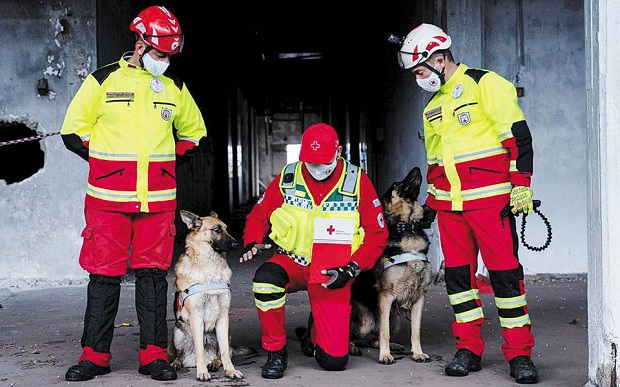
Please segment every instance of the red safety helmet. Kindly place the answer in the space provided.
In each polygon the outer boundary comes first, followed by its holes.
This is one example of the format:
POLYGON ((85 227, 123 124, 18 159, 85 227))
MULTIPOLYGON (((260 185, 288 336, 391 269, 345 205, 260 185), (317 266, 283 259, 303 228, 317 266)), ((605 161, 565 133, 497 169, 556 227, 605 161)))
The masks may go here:
POLYGON ((134 32, 151 46, 157 50, 171 55, 179 53, 182 50, 184 39, 178 19, 166 8, 162 6, 150 6, 139 13, 133 20, 130 25, 130 30, 134 32))
POLYGON ((302 135, 299 161, 318 164, 328 164, 332 162, 337 151, 340 145, 337 133, 333 127, 324 123, 318 123, 309 126, 302 135))

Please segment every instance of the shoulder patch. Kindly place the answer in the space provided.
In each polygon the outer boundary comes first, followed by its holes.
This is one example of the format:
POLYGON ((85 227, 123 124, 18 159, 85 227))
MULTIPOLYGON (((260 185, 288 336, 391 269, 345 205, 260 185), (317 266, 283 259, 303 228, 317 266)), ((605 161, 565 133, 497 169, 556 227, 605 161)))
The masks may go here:
POLYGON ((114 62, 114 63, 109 64, 102 67, 96 70, 92 73, 92 75, 97 81, 100 85, 105 81, 109 75, 115 71, 120 69, 120 66, 118 62, 114 62))
POLYGON ((477 84, 483 76, 489 72, 487 70, 477 69, 470 69, 472 68, 465 70, 465 75, 467 75, 473 79, 477 84))
POLYGON ((376 208, 380 206, 380 202, 378 198, 375 198, 373 201, 373 206, 376 208))

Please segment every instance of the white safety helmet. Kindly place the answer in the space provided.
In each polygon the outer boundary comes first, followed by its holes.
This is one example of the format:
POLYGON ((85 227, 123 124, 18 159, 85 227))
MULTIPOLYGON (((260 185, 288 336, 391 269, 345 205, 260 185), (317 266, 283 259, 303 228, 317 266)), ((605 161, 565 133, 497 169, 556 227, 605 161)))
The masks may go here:
POLYGON ((435 51, 448 49, 451 45, 451 38, 440 28, 434 25, 423 23, 414 28, 405 38, 403 43, 398 53, 398 61, 401 68, 406 69, 412 68, 426 61, 435 51))

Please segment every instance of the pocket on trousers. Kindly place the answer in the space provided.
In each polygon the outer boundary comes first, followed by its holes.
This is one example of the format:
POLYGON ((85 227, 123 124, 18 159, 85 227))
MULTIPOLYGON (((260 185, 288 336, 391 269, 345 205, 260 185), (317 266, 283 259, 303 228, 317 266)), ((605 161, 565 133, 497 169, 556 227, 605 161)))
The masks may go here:
POLYGON ((170 224, 167 231, 166 235, 164 235, 164 239, 162 242, 162 251, 161 255, 162 259, 162 263, 165 268, 169 268, 171 264, 174 251, 174 247, 176 232, 176 228, 174 224, 170 224))
POLYGON ((93 230, 92 226, 86 226, 83 230, 81 234, 83 241, 81 250, 79 258, 79 263, 82 268, 88 272, 92 272, 97 265, 94 261, 93 230))

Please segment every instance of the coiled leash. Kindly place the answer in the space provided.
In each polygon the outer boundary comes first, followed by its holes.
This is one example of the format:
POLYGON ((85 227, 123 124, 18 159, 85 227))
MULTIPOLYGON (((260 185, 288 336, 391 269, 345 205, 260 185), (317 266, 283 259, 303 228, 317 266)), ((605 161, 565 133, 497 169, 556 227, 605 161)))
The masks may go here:
MULTIPOLYGON (((552 237, 552 230, 551 225, 549 221, 539 209, 541 202, 540 200, 533 200, 533 212, 539 215, 542 220, 545 224, 547 231, 547 237, 545 243, 541 246, 538 247, 529 245, 525 239, 525 232, 526 220, 527 214, 523 214, 521 225, 521 231, 520 235, 522 244, 528 249, 533 251, 537 251, 539 252, 547 248, 550 244, 552 237)), ((501 212, 500 215, 503 218, 508 216, 511 212, 511 207, 508 203, 501 212)))

